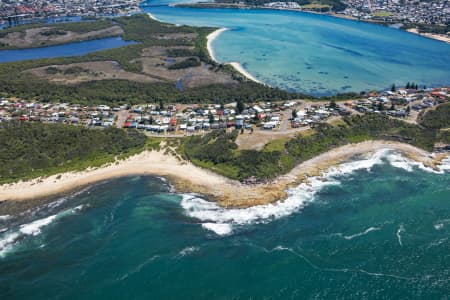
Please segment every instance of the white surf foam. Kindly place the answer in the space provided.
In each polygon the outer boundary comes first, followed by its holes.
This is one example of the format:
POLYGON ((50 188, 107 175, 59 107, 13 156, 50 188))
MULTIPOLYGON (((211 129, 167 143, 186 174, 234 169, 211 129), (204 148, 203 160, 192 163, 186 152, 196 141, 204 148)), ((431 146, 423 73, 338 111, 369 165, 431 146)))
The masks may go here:
POLYGON ((0 217, 0 221, 4 221, 8 220, 12 218, 12 216, 8 215, 1 215, 0 217))
POLYGON ((224 236, 230 234, 233 230, 233 228, 231 224, 221 223, 204 223, 203 222, 202 227, 208 230, 210 230, 214 232, 218 235, 224 236))
POLYGON ((27 235, 31 235, 35 236, 41 233, 41 228, 46 226, 53 222, 56 219, 57 215, 52 215, 52 216, 34 221, 28 224, 21 225, 20 228, 20 232, 27 235))
POLYGON ((436 230, 440 230, 443 229, 446 224, 450 224, 450 219, 442 219, 437 221, 436 221, 433 226, 436 230))
POLYGON ((4 257, 12 248, 14 243, 20 235, 19 236, 19 233, 12 232, 14 233, 8 233, 0 239, 0 257, 4 257))
POLYGON ((272 204, 254 206, 254 207, 239 209, 229 209, 223 208, 214 203, 201 198, 195 195, 185 194, 181 202, 182 207, 185 209, 187 215, 205 222, 202 225, 203 228, 213 231, 219 235, 225 235, 230 234, 233 230, 234 225, 239 225, 263 223, 289 215, 301 209, 309 202, 313 200, 315 193, 325 186, 338 184, 340 182, 323 180, 316 178, 311 178, 308 184, 304 183, 295 188, 288 190, 288 197, 286 200, 277 202, 272 204))
POLYGON ((14 231, 14 229, 7 232, 0 238, 0 257, 4 257, 8 252, 10 252, 20 239, 26 236, 36 236, 41 234, 43 228, 49 225, 56 220, 65 216, 77 213, 83 209, 86 205, 79 205, 79 206, 65 210, 57 214, 49 216, 45 218, 39 219, 29 223, 20 225, 19 228, 14 231))
POLYGON ((390 151, 386 156, 387 161, 394 167, 403 169, 409 172, 411 172, 416 168, 417 168, 424 171, 429 173, 442 174, 444 173, 444 169, 442 169, 442 164, 441 167, 440 166, 438 170, 433 169, 424 165, 423 163, 412 160, 408 158, 397 152, 390 151))
MULTIPOLYGON (((360 159, 342 164, 336 167, 332 167, 321 176, 309 178, 307 183, 302 183, 298 187, 287 190, 288 196, 284 201, 278 201, 272 204, 262 205, 241 209, 229 209, 223 208, 214 203, 201 198, 196 195, 190 194, 184 194, 181 204, 188 216, 195 218, 203 222, 202 227, 213 231, 219 235, 229 235, 238 225, 265 223, 287 216, 299 211, 306 205, 314 200, 316 193, 326 186, 340 184, 339 178, 350 175, 359 170, 365 170, 370 171, 376 165, 388 163, 395 167, 411 171, 416 167, 428 172, 438 173, 420 163, 410 160, 399 153, 389 149, 382 149, 374 153, 365 155, 360 159)), ((371 227, 365 231, 354 236, 347 236, 348 239, 363 235, 380 228, 371 227)))
POLYGON ((187 247, 181 250, 178 255, 182 257, 189 255, 199 250, 199 248, 198 247, 190 246, 192 247, 187 247))
POLYGON ((402 246, 403 246, 402 240, 402 236, 401 235, 405 230, 404 226, 405 225, 401 224, 398 229, 396 233, 396 234, 398 241, 399 245, 402 246))
POLYGON ((348 175, 353 173, 359 170, 365 170, 370 171, 373 166, 383 164, 383 158, 391 151, 388 149, 383 149, 371 154, 369 154, 362 158, 351 162, 341 164, 336 167, 331 167, 328 171, 324 173, 324 177, 332 177, 348 175))
POLYGON ((439 166, 440 170, 445 171, 449 171, 450 173, 450 156, 445 159, 441 161, 441 165, 439 166))
POLYGON ((362 232, 358 233, 348 236, 343 236, 344 239, 351 240, 351 239, 366 235, 367 234, 373 231, 377 231, 381 229, 382 228, 374 227, 369 227, 369 228, 362 232))

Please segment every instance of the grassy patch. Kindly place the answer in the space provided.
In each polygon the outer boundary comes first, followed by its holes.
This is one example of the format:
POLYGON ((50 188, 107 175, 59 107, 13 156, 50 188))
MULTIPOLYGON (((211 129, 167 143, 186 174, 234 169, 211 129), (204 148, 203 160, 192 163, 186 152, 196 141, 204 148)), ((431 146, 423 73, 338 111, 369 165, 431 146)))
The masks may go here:
POLYGON ((288 138, 283 138, 279 139, 273 140, 266 144, 263 149, 262 151, 268 152, 279 151, 284 151, 286 142, 290 139, 288 138))
POLYGON ((388 17, 392 15, 392 13, 385 11, 379 11, 371 14, 373 15, 371 16, 376 17, 388 17))

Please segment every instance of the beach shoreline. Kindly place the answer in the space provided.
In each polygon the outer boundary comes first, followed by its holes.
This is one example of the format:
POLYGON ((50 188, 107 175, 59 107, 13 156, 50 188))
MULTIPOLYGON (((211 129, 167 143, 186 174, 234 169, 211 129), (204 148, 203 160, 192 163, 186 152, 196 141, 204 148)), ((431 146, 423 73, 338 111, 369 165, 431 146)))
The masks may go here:
POLYGON ((148 12, 147 13, 147 14, 150 18, 151 19, 158 22, 163 23, 162 21, 157 18, 152 14, 148 12))
POLYGON ((272 203, 286 198, 288 189, 298 185, 312 177, 320 176, 332 167, 344 162, 356 156, 386 149, 400 152, 410 159, 421 163, 430 168, 436 168, 442 160, 448 157, 448 153, 444 155, 433 154, 410 145, 396 142, 376 141, 369 141, 360 143, 343 146, 317 156, 298 165, 287 174, 280 176, 271 182, 251 185, 241 183, 196 166, 189 162, 180 160, 172 155, 154 151, 146 151, 121 161, 101 167, 80 172, 71 172, 9 184, 0 185, 0 201, 24 201, 49 197, 79 190, 83 187, 114 178, 143 175, 150 175, 167 177, 179 193, 197 193, 224 207, 242 208, 272 203))
POLYGON ((231 62, 226 64, 230 65, 236 70, 248 79, 257 83, 265 85, 265 84, 257 79, 251 74, 246 70, 244 68, 239 62, 231 62))
MULTIPOLYGON (((224 32, 230 29, 226 28, 220 28, 211 33, 207 36, 207 49, 210 56, 213 61, 217 63, 221 63, 216 58, 212 44, 214 41, 216 39, 224 32)), ((230 62, 224 64, 232 66, 235 70, 241 74, 246 78, 249 80, 253 81, 260 84, 265 84, 258 80, 251 74, 246 70, 243 67, 239 62, 230 62)))
POLYGON ((412 28, 405 30, 410 33, 411 33, 435 40, 442 41, 440 42, 450 43, 450 37, 445 36, 437 34, 427 33, 423 33, 419 32, 417 28, 412 28))
POLYGON ((224 32, 230 29, 226 28, 221 28, 214 31, 207 36, 207 49, 209 54, 211 58, 214 62, 218 63, 220 62, 216 59, 215 54, 213 49, 212 44, 214 41, 216 39, 224 32))
MULTIPOLYGON (((168 6, 181 7, 204 8, 208 8, 215 7, 220 9, 224 9, 228 8, 233 9, 258 9, 265 10, 284 11, 288 11, 320 15, 328 16, 343 19, 362 22, 371 24, 375 24, 387 26, 389 24, 377 21, 378 20, 366 20, 357 18, 352 16, 339 13, 320 12, 311 10, 298 9, 294 8, 277 8, 260 6, 242 5, 232 5, 228 4, 220 5, 223 3, 192 3, 188 4, 172 4, 168 6)), ((402 30, 422 36, 428 38, 447 43, 450 43, 450 37, 442 35, 430 33, 421 33, 415 28, 408 29, 400 29, 402 30)))

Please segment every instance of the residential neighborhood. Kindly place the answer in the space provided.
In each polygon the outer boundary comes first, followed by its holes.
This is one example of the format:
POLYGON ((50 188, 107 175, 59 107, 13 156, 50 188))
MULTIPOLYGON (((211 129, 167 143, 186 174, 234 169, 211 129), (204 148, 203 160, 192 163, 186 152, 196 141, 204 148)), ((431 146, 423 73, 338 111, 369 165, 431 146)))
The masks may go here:
POLYGON ((407 0, 395 0, 391 1, 383 0, 345 0, 344 3, 348 6, 342 13, 356 18, 367 19, 381 20, 392 23, 410 23, 446 25, 450 20, 450 3, 445 0, 419 1, 407 0))
POLYGON ((153 104, 110 106, 106 105, 86 106, 61 102, 54 104, 10 98, 0 98, 0 122, 14 119, 23 122, 29 122, 60 123, 98 128, 116 127, 141 130, 150 135, 163 135, 177 137, 194 134, 202 134, 214 129, 238 129, 242 132, 252 133, 256 131, 289 132, 314 127, 317 123, 326 122, 346 115, 369 113, 384 114, 394 118, 400 118, 410 122, 415 122, 420 112, 431 108, 441 103, 448 102, 450 98, 450 88, 439 88, 420 90, 402 88, 394 91, 387 91, 379 93, 370 93, 361 98, 338 102, 325 101, 296 100, 284 102, 260 102, 251 104, 233 103, 224 105, 214 104, 153 104))
POLYGON ((104 1, 86 0, 69 1, 59 0, 50 0, 46 1, 38 0, 4 0, 0 2, 0 21, 8 22, 12 22, 23 19, 68 16, 88 16, 124 14, 139 11, 139 5, 140 1, 132 0, 102 0, 104 1))

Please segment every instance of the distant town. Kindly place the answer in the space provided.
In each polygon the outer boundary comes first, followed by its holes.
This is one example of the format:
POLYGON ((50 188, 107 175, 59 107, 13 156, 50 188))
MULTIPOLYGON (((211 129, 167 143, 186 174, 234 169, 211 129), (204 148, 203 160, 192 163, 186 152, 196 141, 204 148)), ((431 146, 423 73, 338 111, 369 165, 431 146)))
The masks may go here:
MULTIPOLYGON (((386 24, 398 28, 402 28, 415 33, 422 34, 429 37, 449 42, 450 2, 446 0, 417 1, 413 0, 395 0, 391 1, 381 0, 346 0, 338 1, 332 5, 333 1, 329 2, 316 1, 310 2, 306 1, 262 1, 238 0, 218 0, 214 2, 204 2, 193 4, 181 4, 188 6, 194 6, 243 7, 262 7, 276 9, 301 10, 322 13, 331 13, 336 16, 386 24)), ((79 16, 86 17, 129 14, 140 11, 140 0, 105 0, 101 1, 89 0, 83 1, 45 0, 5 0, 0 2, 0 23, 12 25, 17 21, 39 18, 79 16)))
POLYGON ((100 1, 92 0, 77 0, 73 1, 57 0, 2 0, 0 3, 0 21, 13 23, 17 20, 39 18, 57 17, 76 16, 94 16, 115 15, 126 14, 138 11, 140 11, 139 6, 140 1, 136 0, 104 0, 100 1))

